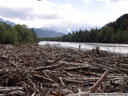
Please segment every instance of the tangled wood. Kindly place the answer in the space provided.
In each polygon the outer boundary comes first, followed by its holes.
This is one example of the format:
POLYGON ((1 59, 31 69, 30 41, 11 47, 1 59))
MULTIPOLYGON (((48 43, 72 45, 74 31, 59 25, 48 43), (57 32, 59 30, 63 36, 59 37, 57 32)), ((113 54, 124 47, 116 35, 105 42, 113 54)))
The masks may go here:
POLYGON ((62 48, 46 46, 28 45, 21 45, 17 46, 9 45, 0 45, 0 96, 83 96, 88 95, 88 93, 92 93, 94 92, 98 93, 103 92, 124 92, 124 93, 128 92, 128 75, 127 77, 128 72, 127 67, 128 69, 128 57, 121 56, 103 51, 100 51, 99 49, 87 51, 83 51, 79 49, 77 50, 72 49, 68 48, 62 48), (108 71, 109 69, 109 73, 108 75, 108 71))

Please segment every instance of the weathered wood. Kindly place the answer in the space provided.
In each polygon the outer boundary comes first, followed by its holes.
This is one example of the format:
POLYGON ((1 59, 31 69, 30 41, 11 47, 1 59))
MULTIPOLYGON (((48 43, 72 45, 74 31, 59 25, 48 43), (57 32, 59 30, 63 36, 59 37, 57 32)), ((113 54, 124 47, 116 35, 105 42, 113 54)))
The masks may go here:
POLYGON ((35 75, 33 76, 35 80, 37 80, 41 82, 43 82, 43 80, 54 83, 55 81, 51 79, 41 76, 37 74, 33 74, 35 75))
POLYGON ((14 63, 13 62, 9 62, 9 64, 16 68, 18 71, 21 71, 19 67, 14 63))
POLYGON ((81 92, 74 94, 69 94, 65 96, 89 96, 89 91, 87 92, 81 92))
POLYGON ((61 77, 59 77, 60 80, 63 86, 66 86, 63 81, 61 77))
POLYGON ((22 87, 17 86, 13 87, 0 87, 0 92, 4 92, 14 90, 23 90, 25 88, 22 87))
POLYGON ((113 72, 122 73, 121 71, 115 68, 105 65, 101 64, 97 64, 97 66, 102 67, 105 69, 109 70, 113 72))
POLYGON ((90 91, 86 92, 79 92, 76 94, 70 94, 66 96, 89 96, 89 93, 93 93, 97 90, 97 86, 98 88, 99 86, 105 79, 108 74, 109 71, 108 70, 104 72, 104 73, 96 83, 91 87, 90 91))
POLYGON ((55 64, 57 65, 45 66, 39 67, 34 69, 34 71, 38 71, 47 69, 52 70, 59 67, 60 66, 64 64, 55 64))
POLYGON ((98 81, 94 84, 90 90, 90 93, 94 93, 97 89, 97 86, 98 88, 100 84, 101 86, 101 84, 105 79, 109 72, 108 70, 104 72, 104 73, 98 81))
POLYGON ((4 94, 0 94, 0 96, 7 96, 4 94))
POLYGON ((5 96, 10 95, 8 96, 12 95, 10 96, 17 94, 21 95, 19 94, 24 95, 25 94, 24 89, 23 87, 16 86, 14 87, 0 87, 0 93, 3 93, 1 94, 0 95, 1 96, 5 96))
POLYGON ((91 66, 79 66, 77 67, 71 67, 63 70, 67 71, 70 71, 83 69, 87 69, 91 66))
POLYGON ((23 96, 31 96, 32 94, 37 95, 42 95, 51 96, 52 91, 53 92, 57 93, 58 92, 61 94, 73 94, 70 96, 84 96, 88 94, 87 90, 89 90, 91 86, 93 86, 96 91, 94 92, 99 92, 101 91, 111 93, 109 92, 114 92, 118 91, 123 92, 128 92, 128 90, 126 90, 128 83, 128 76, 123 75, 128 73, 127 69, 128 57, 125 58, 117 55, 112 54, 112 55, 106 52, 102 51, 99 50, 101 54, 97 54, 97 52, 78 50, 53 47, 44 47, 29 45, 25 45, 13 46, 13 48, 8 48, 8 50, 4 44, 2 48, 0 44, 0 86, 4 86, 8 87, 9 86, 20 86, 24 88, 24 90, 13 90, 5 91, 1 92, 3 89, 0 91, 0 95, 8 93, 13 96, 18 95, 25 93, 23 96), (99 82, 102 82, 102 87, 97 83, 98 84, 95 88, 93 85, 95 85, 96 81, 98 81, 104 72, 105 70, 109 70, 110 74, 107 77, 107 81, 103 84, 102 80, 99 82), (119 87, 114 88, 114 84, 119 87), (111 80, 113 82, 113 86, 111 82, 111 80), (104 84, 106 88, 103 86, 104 84), (74 94, 77 93, 78 91, 78 94, 74 94), (101 90, 98 89, 100 88, 101 90))

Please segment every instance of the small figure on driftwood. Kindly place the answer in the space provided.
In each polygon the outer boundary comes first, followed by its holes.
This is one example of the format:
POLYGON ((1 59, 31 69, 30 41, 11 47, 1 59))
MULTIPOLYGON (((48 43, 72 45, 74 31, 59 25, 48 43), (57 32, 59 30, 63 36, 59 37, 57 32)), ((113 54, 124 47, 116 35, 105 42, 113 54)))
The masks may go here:
POLYGON ((79 45, 79 50, 81 47, 81 45, 79 45))

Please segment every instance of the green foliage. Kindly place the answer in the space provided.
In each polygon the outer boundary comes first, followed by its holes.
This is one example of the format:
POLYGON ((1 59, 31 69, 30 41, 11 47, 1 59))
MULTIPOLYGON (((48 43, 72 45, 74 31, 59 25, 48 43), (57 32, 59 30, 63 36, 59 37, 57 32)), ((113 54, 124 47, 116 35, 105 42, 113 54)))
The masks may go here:
POLYGON ((34 31, 33 30, 28 28, 24 25, 18 25, 20 24, 15 25, 14 29, 11 25, 5 23, 1 23, 0 21, 0 43, 5 44, 10 44, 25 43, 33 43, 38 41, 37 37, 34 31))

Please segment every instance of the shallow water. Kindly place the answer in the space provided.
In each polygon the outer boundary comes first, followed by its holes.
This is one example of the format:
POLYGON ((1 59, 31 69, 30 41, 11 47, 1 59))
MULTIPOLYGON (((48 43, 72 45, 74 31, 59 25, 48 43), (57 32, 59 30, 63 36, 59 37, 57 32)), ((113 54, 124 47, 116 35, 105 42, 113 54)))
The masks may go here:
POLYGON ((48 45, 46 44, 57 46, 69 48, 79 48, 79 45, 81 45, 81 49, 85 49, 88 50, 93 49, 97 47, 100 47, 100 51, 101 50, 109 51, 115 53, 119 53, 123 54, 128 55, 128 44, 116 44, 102 43, 85 43, 71 42, 62 42, 48 41, 41 41, 40 40, 39 45, 48 45))

